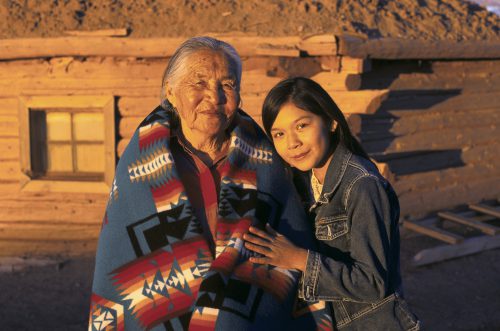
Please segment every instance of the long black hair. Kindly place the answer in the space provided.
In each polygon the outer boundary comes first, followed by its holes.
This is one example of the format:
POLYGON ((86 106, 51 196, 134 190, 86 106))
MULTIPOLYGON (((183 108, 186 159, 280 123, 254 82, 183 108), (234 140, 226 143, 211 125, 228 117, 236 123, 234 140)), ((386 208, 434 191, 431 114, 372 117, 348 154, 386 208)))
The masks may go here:
POLYGON ((267 134, 272 140, 271 129, 282 106, 289 102, 293 103, 296 107, 319 116, 323 119, 329 128, 334 120, 338 124, 332 135, 332 144, 341 143, 354 154, 359 155, 369 160, 369 157, 356 138, 352 135, 347 122, 343 114, 328 93, 317 83, 310 79, 302 77, 296 77, 283 80, 273 87, 266 97, 263 105, 262 114, 262 119, 264 128, 267 134))

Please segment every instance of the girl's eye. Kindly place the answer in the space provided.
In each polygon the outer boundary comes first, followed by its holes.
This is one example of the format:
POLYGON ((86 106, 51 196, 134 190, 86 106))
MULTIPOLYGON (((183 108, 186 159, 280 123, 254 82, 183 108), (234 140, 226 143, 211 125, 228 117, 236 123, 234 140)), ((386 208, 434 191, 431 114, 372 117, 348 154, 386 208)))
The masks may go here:
POLYGON ((273 134, 273 137, 274 139, 279 138, 283 136, 283 133, 281 132, 277 132, 273 134))
POLYGON ((304 128, 307 127, 308 124, 304 123, 301 123, 297 125, 297 129, 299 129, 299 130, 304 128))

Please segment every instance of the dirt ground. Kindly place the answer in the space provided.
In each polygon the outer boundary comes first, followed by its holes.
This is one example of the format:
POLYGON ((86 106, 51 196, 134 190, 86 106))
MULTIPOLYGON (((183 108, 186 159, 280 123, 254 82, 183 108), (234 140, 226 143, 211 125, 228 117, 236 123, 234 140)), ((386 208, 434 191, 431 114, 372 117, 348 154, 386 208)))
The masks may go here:
POLYGON ((265 36, 292 35, 306 35, 314 33, 355 33, 372 38, 385 37, 462 40, 473 39, 499 39, 499 17, 473 2, 461 0, 289 0, 255 0, 251 1, 233 0, 60 0, 0 0, 0 38, 61 36, 67 30, 91 30, 113 28, 129 28, 132 37, 171 36, 190 36, 204 34, 208 32, 230 33, 241 32, 265 36))
MULTIPOLYGON (((500 271, 500 249, 487 251, 478 254, 417 268, 411 266, 410 258, 421 249, 431 247, 437 243, 433 240, 420 236, 403 234, 402 243, 402 265, 406 297, 415 313, 419 316, 423 324, 423 330, 451 330, 455 331, 500 330, 500 288, 498 282, 500 271)), ((86 257, 67 261, 58 267, 39 267, 21 272, 0 273, 0 329, 4 331, 39 330, 86 330, 93 269, 93 258, 86 257)))

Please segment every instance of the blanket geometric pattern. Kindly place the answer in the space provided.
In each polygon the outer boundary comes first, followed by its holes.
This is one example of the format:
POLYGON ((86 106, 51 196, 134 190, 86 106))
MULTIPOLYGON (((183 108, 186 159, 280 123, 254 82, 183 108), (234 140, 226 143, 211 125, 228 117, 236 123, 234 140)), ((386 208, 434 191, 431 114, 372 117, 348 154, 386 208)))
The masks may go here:
POLYGON ((235 119, 238 123, 231 132, 229 152, 220 169, 221 178, 215 244, 215 251, 211 252, 200 223, 196 218, 169 148, 172 118, 172 112, 159 107, 142 122, 119 161, 105 215, 97 253, 89 325, 89 330, 122 330, 126 329, 183 330, 247 329, 272 330, 288 325, 290 329, 332 329, 331 317, 324 303, 305 303, 296 300, 297 271, 252 263, 247 259, 254 254, 244 248, 243 236, 251 225, 262 226, 267 222, 283 233, 296 238, 303 238, 305 246, 312 241, 301 208, 286 179, 278 161, 273 161, 272 147, 258 126, 241 111, 235 119))

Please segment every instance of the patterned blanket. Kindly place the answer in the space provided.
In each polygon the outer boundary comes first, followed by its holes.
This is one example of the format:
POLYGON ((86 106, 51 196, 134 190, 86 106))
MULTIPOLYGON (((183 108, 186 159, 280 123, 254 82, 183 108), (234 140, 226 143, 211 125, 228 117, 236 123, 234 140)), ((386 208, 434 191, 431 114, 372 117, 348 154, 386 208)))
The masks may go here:
POLYGON ((241 111, 235 117, 236 124, 230 133, 230 149, 221 173, 215 252, 211 251, 179 177, 169 146, 173 113, 158 106, 139 126, 118 163, 99 239, 91 301, 89 330, 139 330, 144 329, 167 330, 299 330, 332 329, 331 318, 323 302, 307 303, 296 300, 298 272, 249 262, 248 258, 252 253, 244 248, 242 237, 250 225, 261 226, 267 221, 280 232, 306 247, 313 242, 312 233, 305 220, 304 213, 279 160, 273 160, 272 146, 255 122, 241 111))

